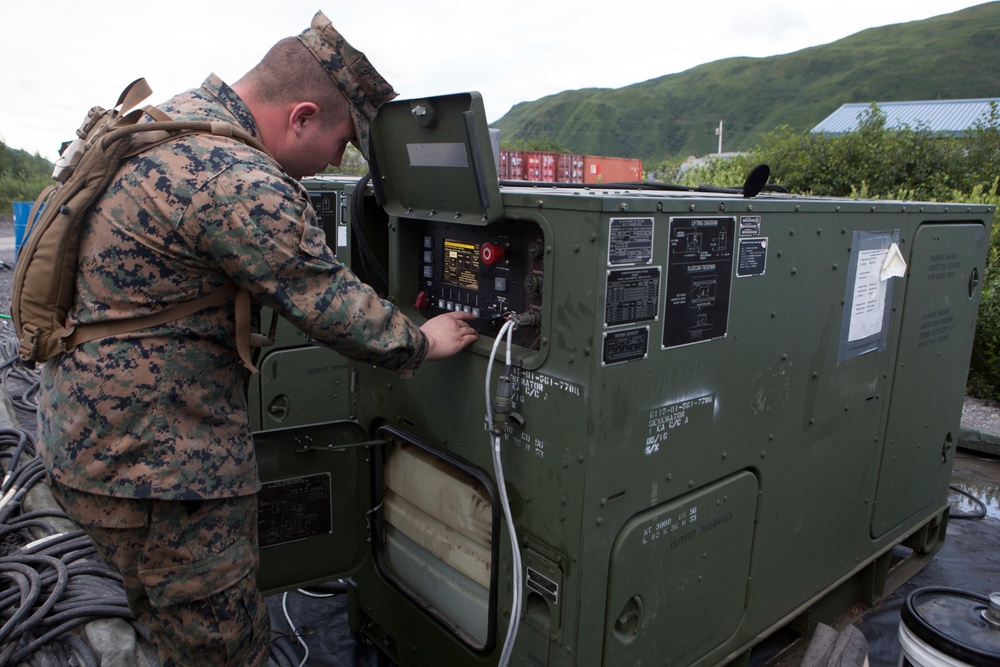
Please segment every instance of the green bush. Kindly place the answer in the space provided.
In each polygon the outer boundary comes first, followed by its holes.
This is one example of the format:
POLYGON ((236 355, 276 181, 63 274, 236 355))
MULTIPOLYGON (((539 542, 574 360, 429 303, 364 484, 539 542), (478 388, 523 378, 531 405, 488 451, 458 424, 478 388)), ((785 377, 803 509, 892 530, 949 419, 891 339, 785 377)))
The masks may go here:
MULTIPOLYGON (((1000 227, 997 223, 999 214, 995 213, 992 227, 976 328, 973 355, 969 375, 969 393, 982 398, 1000 398, 1000 227)), ((972 192, 961 201, 971 203, 982 203, 994 205, 1000 210, 1000 177, 988 188, 984 188, 980 185, 975 187, 972 192)))
POLYGON ((33 156, 22 150, 9 149, 0 139, 0 214, 10 214, 12 210, 11 201, 34 201, 44 188, 53 182, 50 177, 53 165, 38 155, 33 156))

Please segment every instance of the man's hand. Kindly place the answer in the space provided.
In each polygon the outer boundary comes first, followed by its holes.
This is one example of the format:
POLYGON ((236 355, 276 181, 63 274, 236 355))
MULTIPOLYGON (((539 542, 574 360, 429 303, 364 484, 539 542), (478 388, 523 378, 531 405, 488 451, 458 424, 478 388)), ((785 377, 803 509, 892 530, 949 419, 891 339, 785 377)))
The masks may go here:
POLYGON ((477 333, 467 322, 476 318, 470 313, 456 311, 442 314, 434 317, 423 324, 420 328, 428 340, 428 352, 425 360, 440 360, 452 356, 479 338, 477 333))

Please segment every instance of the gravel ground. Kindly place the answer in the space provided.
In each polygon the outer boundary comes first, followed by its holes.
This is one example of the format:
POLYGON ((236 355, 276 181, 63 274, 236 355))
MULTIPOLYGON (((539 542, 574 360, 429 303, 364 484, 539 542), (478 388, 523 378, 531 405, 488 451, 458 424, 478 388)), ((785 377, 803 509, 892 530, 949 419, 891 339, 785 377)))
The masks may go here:
POLYGON ((987 431, 1000 434, 1000 403, 992 399, 981 399, 970 397, 966 397, 963 409, 962 424, 978 430, 987 431))

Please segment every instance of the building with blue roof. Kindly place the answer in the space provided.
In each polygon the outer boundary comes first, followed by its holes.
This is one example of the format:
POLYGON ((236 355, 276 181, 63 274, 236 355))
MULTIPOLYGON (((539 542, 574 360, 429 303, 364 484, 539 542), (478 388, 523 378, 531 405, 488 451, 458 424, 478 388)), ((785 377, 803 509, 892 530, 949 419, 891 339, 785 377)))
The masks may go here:
MULTIPOLYGON (((959 135, 971 127, 978 121, 983 121, 989 118, 991 104, 1000 107, 1000 98, 982 98, 977 99, 886 102, 876 102, 877 107, 886 117, 886 128, 895 128, 907 126, 913 129, 921 129, 944 134, 959 135)), ((842 106, 812 129, 812 133, 839 134, 855 131, 858 127, 860 118, 871 109, 871 103, 849 103, 842 106)))

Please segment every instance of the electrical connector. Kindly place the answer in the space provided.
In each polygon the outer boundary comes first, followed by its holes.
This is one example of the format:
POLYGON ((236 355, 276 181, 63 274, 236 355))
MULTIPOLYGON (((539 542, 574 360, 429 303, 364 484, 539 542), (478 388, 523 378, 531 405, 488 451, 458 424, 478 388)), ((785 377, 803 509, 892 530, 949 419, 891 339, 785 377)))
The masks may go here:
POLYGON ((498 380, 496 394, 493 403, 493 408, 494 422, 499 423, 505 423, 508 419, 513 408, 513 381, 511 376, 507 375, 502 375, 498 380))
POLYGON ((514 321, 516 327, 520 328, 527 327, 536 327, 540 326, 540 315, 533 312, 526 312, 520 313, 511 316, 510 320, 514 321))

